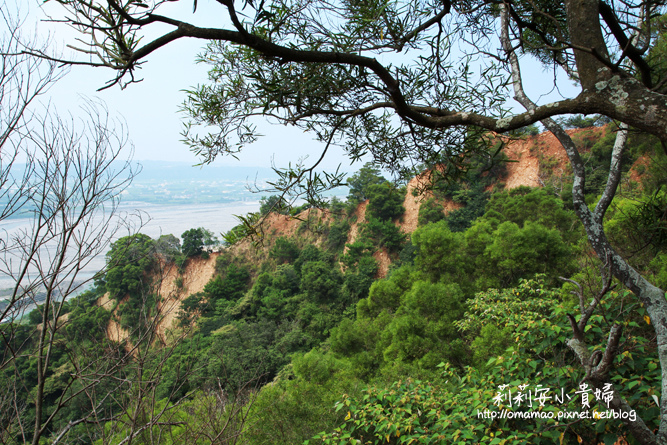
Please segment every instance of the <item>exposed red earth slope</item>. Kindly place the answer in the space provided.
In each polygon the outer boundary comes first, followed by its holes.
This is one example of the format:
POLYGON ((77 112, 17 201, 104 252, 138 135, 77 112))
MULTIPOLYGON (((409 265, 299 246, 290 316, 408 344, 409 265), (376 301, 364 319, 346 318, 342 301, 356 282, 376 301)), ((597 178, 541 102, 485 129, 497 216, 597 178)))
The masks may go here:
MULTIPOLYGON (((568 174, 569 163, 566 154, 552 133, 543 133, 536 136, 509 141, 503 150, 510 161, 507 165, 507 173, 502 180, 505 189, 512 189, 521 186, 539 187, 544 185, 545 179, 568 174)), ((212 253, 208 259, 196 258, 189 259, 181 275, 173 268, 165 271, 158 287, 162 300, 160 307, 165 316, 157 329, 161 338, 166 340, 166 334, 177 317, 181 301, 190 295, 201 291, 215 273, 215 263, 220 253, 212 253), (182 287, 176 285, 178 277, 182 279, 182 287)), ((282 236, 290 237, 296 234, 299 228, 306 220, 315 225, 331 218, 326 212, 314 209, 303 212, 296 217, 276 214, 269 215, 264 224, 264 248, 255 248, 250 240, 244 240, 229 248, 228 252, 234 255, 243 254, 247 257, 266 258, 268 249, 276 238, 282 236)), ((402 218, 394 222, 405 233, 412 233, 417 227, 419 208, 422 202, 430 196, 428 192, 414 197, 412 192, 415 188, 420 189, 426 175, 420 175, 409 182, 404 202, 405 212, 402 218)), ((347 243, 352 243, 357 238, 360 224, 364 222, 367 202, 362 202, 357 207, 354 220, 348 234, 347 243)), ((391 262, 387 251, 382 250, 373 254, 379 265, 378 278, 386 277, 391 262)), ((602 127, 578 130, 568 130, 570 134, 580 138, 598 139, 606 129, 602 127)), ((107 330, 111 339, 118 340, 128 335, 113 321, 107 330)), ((441 202, 445 214, 460 207, 460 204, 450 201, 441 202)), ((316 243, 322 243, 319 238, 316 243)))

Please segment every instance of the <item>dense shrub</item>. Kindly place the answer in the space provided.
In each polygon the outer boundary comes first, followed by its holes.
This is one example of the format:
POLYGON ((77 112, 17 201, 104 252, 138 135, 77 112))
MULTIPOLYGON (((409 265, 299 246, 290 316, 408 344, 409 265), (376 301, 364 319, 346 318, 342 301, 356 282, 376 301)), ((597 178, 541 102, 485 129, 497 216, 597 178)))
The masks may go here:
POLYGON ((385 178, 380 175, 380 171, 372 166, 372 164, 367 163, 356 173, 351 176, 347 181, 349 189, 348 201, 355 204, 366 200, 370 198, 369 190, 371 186, 382 184, 387 182, 385 178))
POLYGON ((300 252, 299 249, 295 243, 286 237, 280 236, 282 237, 277 238, 273 246, 269 252, 269 257, 275 259, 279 264, 286 263, 291 263, 295 261, 299 255, 300 252))
POLYGON ((187 257, 191 257, 202 253, 205 247, 214 246, 218 241, 212 232, 206 229, 200 227, 187 230, 181 236, 183 241, 182 246, 182 252, 187 257))
POLYGON ((397 252, 402 246, 406 239, 406 235, 390 220, 381 220, 371 216, 363 227, 363 234, 373 241, 376 246, 380 248, 385 247, 391 252, 397 252))
POLYGON ((103 280, 111 298, 120 299, 128 294, 138 296, 145 291, 150 275, 155 265, 154 242, 149 236, 142 234, 138 234, 124 237, 114 242, 106 256, 108 269, 103 280))
POLYGON ((404 211, 403 203, 405 195, 405 189, 398 189, 389 182, 379 184, 375 184, 368 187, 367 193, 369 197, 369 201, 366 211, 373 217, 379 220, 391 220, 403 215, 404 211))
POLYGON ((434 223, 439 221, 445 219, 445 216, 443 208, 438 202, 435 198, 429 198, 421 203, 419 208, 418 219, 418 225, 421 226, 425 225, 429 223, 434 223))

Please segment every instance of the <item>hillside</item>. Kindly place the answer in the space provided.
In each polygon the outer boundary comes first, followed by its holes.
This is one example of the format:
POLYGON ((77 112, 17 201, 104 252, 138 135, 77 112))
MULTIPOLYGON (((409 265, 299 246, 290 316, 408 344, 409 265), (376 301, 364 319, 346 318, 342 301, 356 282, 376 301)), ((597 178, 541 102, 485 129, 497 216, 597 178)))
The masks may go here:
MULTIPOLYGON (((105 443, 118 443, 148 428, 170 439, 159 443, 195 443, 202 437, 215 437, 214 443, 241 441, 253 445, 337 442, 341 427, 355 435, 358 422, 375 432, 389 415, 401 426, 401 439, 419 440, 417 428, 441 438, 469 434, 471 443, 487 443, 489 434, 522 433, 518 442, 615 443, 626 434, 622 423, 613 419, 554 428, 548 419, 527 419, 509 425, 482 419, 471 424, 472 409, 496 411, 493 399, 500 382, 527 382, 565 390, 572 400, 558 409, 578 412, 576 391, 585 375, 567 345, 572 333, 567 316, 601 294, 603 310, 587 321, 586 342, 603 346, 619 313, 625 311, 625 339, 612 372, 620 392, 651 394, 660 376, 650 320, 641 309, 629 311, 631 295, 619 287, 599 290, 601 263, 587 246, 585 235, 568 199, 569 169, 552 136, 542 135, 507 141, 499 163, 492 164, 484 154, 465 165, 469 174, 458 182, 441 182, 420 196, 413 195, 431 173, 427 171, 400 188, 368 164, 350 177, 348 201, 333 200, 325 208, 282 214, 265 211, 260 248, 246 237, 217 252, 206 251, 211 234, 199 227, 185 232, 182 241, 170 234, 154 239, 140 233, 115 240, 107 257, 110 267, 98 280, 98 287, 67 303, 56 323, 62 326, 61 341, 46 388, 49 402, 68 396, 77 401, 55 421, 59 426, 99 409, 85 395, 58 383, 68 373, 80 372, 94 386, 96 375, 112 376, 104 399, 110 420, 70 430, 71 443, 97 443, 80 437, 105 437, 105 443)), ((617 250, 631 259, 632 265, 661 286, 667 285, 667 255, 660 236, 667 199, 660 190, 659 147, 642 145, 642 139, 632 139, 622 188, 607 216, 606 231, 617 250)), ((614 135, 603 128, 570 131, 583 153, 588 171, 587 198, 592 204, 598 196, 614 135)), ((632 399, 632 408, 649 420, 653 398, 632 399)), ((17 332, 43 330, 36 310, 17 332)), ((36 357, 25 357, 19 364, 26 369, 34 368, 36 357)), ((399 443, 390 432, 382 433, 382 443, 399 443)), ((148 435, 137 434, 136 443, 153 443, 148 435)), ((26 373, 25 393, 35 384, 26 373)))
MULTIPOLYGON (((502 150, 508 159, 505 175, 495 181, 502 184, 502 189, 509 190, 523 186, 532 187, 541 187, 550 180, 567 175, 569 164, 565 153, 556 138, 549 131, 535 136, 529 136, 508 141, 502 150)), ((215 264, 221 252, 213 252, 208 259, 196 258, 189 259, 182 274, 174 266, 160 273, 158 291, 163 299, 160 303, 160 309, 164 316, 159 325, 160 336, 164 338, 167 330, 173 327, 178 314, 181 302, 190 295, 202 292, 207 284, 216 274, 215 264), (180 287, 176 285, 179 278, 182 282, 180 287)), ((266 251, 277 237, 293 237, 305 221, 331 221, 331 216, 321 210, 308 209, 296 216, 277 214, 270 214, 264 222, 265 244, 258 252, 250 240, 244 240, 227 249, 226 253, 234 257, 239 256, 254 257, 258 262, 266 258, 266 251)), ((394 224, 405 234, 409 234, 417 230, 419 210, 423 202, 433 195, 431 191, 415 196, 413 190, 422 190, 426 176, 422 175, 409 180, 403 203, 405 210, 401 218, 395 220, 394 224)), ((346 245, 353 244, 357 238, 359 225, 365 223, 367 200, 357 205, 346 241, 346 245)), ((588 141, 600 139, 607 131, 604 126, 591 128, 568 130, 569 134, 588 141)), ((392 260, 385 247, 373 253, 373 257, 379 263, 376 278, 385 278, 392 260)), ((440 199, 439 203, 445 215, 464 206, 449 199, 440 199)), ((118 340, 121 330, 114 325, 112 338, 118 340)), ((320 248, 322 241, 321 237, 314 236, 311 241, 320 248)))
MULTIPOLYGON (((549 131, 535 136, 530 136, 509 141, 503 150, 508 159, 506 175, 497 181, 504 183, 503 188, 509 190, 522 186, 535 187, 543 187, 545 179, 557 175, 565 175, 569 166, 566 155, 556 138, 549 131)), ((204 287, 215 273, 215 262, 220 253, 214 253, 207 259, 193 259, 188 262, 184 272, 180 275, 183 279, 183 289, 177 289, 174 283, 179 276, 174 268, 161 280, 160 295, 167 298, 165 305, 171 307, 160 326, 161 332, 170 327, 178 310, 175 302, 191 294, 203 291, 204 287)), ((292 237, 304 220, 328 218, 322 211, 309 209, 294 217, 274 213, 266 219, 264 231, 268 234, 267 245, 271 245, 271 240, 281 236, 292 237)), ((424 176, 413 178, 408 184, 403 205, 406 211, 401 218, 394 222, 405 234, 413 233, 418 228, 418 217, 420 206, 432 194, 413 195, 413 190, 422 188, 424 176)), ((367 201, 358 204, 345 244, 352 244, 357 238, 359 224, 364 223, 367 201)), ((379 263, 378 278, 385 277, 391 261, 385 250, 380 250, 373 255, 379 263)), ((254 249, 250 240, 245 240, 230 248, 230 253, 234 256, 242 254, 247 255, 254 249)), ((597 128, 568 130, 570 135, 579 134, 584 135, 588 138, 599 138, 606 129, 597 128)), ((451 200, 442 200, 440 203, 445 214, 463 206, 451 200)))
MULTIPOLYGON (((535 136, 529 136, 508 141, 502 150, 508 160, 505 175, 495 181, 502 184, 502 189, 509 190, 522 186, 541 187, 547 182, 568 175, 569 165, 566 154, 555 137, 548 131, 535 136)), ((157 292, 162 298, 158 306, 163 316, 158 325, 160 338, 165 339, 167 330, 172 329, 179 313, 181 302, 190 295, 203 292, 205 286, 216 274, 215 264, 221 252, 214 252, 207 258, 190 258, 181 273, 174 267, 166 267, 156 275, 157 292)), ((227 249, 226 253, 234 257, 240 256, 253 257, 259 262, 266 258, 266 251, 277 237, 293 237, 304 221, 331 221, 331 216, 321 210, 308 209, 295 216, 272 214, 267 217, 264 223, 264 231, 267 236, 265 246, 258 251, 251 240, 243 240, 227 249)), ((403 205, 405 213, 393 222, 403 233, 409 234, 417 230, 419 211, 422 203, 432 196, 432 192, 425 192, 415 196, 414 190, 423 190, 427 175, 420 175, 408 182, 403 205)), ((367 200, 357 205, 345 245, 353 244, 357 238, 359 225, 365 223, 367 200)), ((607 132, 605 127, 568 130, 568 134, 586 141, 597 141, 607 132)), ((376 278, 385 278, 392 261, 386 249, 380 249, 372 254, 378 265, 376 278)), ((111 339, 118 341, 128 337, 129 331, 122 329, 113 318, 107 330, 111 339)), ((439 203, 445 215, 464 206, 450 199, 440 199, 439 203)), ((322 239, 316 236, 312 238, 313 245, 321 246, 322 239)), ((638 182, 641 176, 633 169, 632 180, 638 182)), ((644 166, 648 161, 641 157, 635 164, 644 166)))
MULTIPOLYGON (((492 184, 487 186, 487 190, 496 189, 510 190, 520 187, 544 187, 547 183, 562 182, 570 175, 568 158, 555 136, 548 131, 537 135, 505 140, 502 151, 506 158, 506 169, 503 175, 495 179, 492 184)), ((164 338, 167 330, 173 328, 182 301, 190 295, 203 292, 206 285, 216 274, 216 262, 222 252, 214 252, 207 258, 190 258, 181 271, 174 267, 167 267, 157 274, 157 292, 163 298, 159 304, 163 318, 159 324, 160 337, 164 338)), ((263 246, 257 248, 250 239, 243 240, 224 250, 226 254, 233 257, 247 257, 258 263, 267 259, 267 252, 277 237, 294 237, 304 224, 331 223, 332 215, 325 210, 308 209, 294 216, 273 213, 267 216, 263 224, 263 230, 266 237, 263 246)), ((411 234, 418 228, 419 211, 422 204, 434 195, 429 190, 418 195, 417 190, 423 190, 429 175, 423 173, 408 182, 403 203, 404 213, 393 221, 403 234, 411 234)), ((609 133, 608 127, 591 127, 566 130, 577 142, 583 153, 587 153, 592 145, 609 133)), ((353 213, 345 244, 350 245, 356 241, 359 233, 359 226, 365 223, 368 200, 359 203, 353 213)), ((392 262, 386 248, 380 248, 372 254, 379 265, 375 278, 385 278, 392 262)), ((636 160, 630 171, 629 180, 638 184, 649 160, 644 156, 636 160)), ((446 198, 439 198, 438 203, 445 215, 464 206, 460 203, 446 198)), ((117 340, 127 336, 127 332, 122 330, 112 319, 109 328, 110 338, 117 340)), ((322 237, 310 236, 310 240, 316 247, 322 247, 322 237)))

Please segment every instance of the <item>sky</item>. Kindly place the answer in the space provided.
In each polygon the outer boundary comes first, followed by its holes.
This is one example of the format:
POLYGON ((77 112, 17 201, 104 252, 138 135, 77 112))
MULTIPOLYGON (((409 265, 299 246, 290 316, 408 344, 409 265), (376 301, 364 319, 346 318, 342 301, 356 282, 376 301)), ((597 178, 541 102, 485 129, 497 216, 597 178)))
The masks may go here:
MULTIPOLYGON (((60 112, 76 112, 86 98, 100 98, 112 113, 126 122, 134 147, 134 160, 182 161, 194 165, 201 162, 180 139, 184 115, 178 111, 186 96, 184 90, 207 80, 207 66, 195 63, 195 58, 205 45, 205 40, 181 39, 153 53, 137 74, 143 81, 121 89, 117 86, 98 92, 115 74, 109 69, 80 66, 71 67, 69 73, 56 83, 41 100, 52 104, 60 112)), ((238 156, 238 160, 231 157, 220 157, 215 161, 215 165, 271 167, 272 163, 282 167, 287 166, 288 160, 293 162, 308 156, 307 160, 315 161, 322 145, 307 134, 298 129, 272 124, 260 119, 257 123, 263 137, 238 156)), ((75 31, 60 24, 52 24, 43 21, 47 14, 56 15, 59 11, 57 2, 47 2, 43 8, 37 3, 31 4, 28 14, 30 24, 37 27, 39 36, 48 36, 49 42, 55 42, 63 56, 76 55, 64 44, 72 42, 76 35, 75 31)), ((196 14, 192 14, 192 1, 180 1, 166 5, 165 12, 187 17, 191 23, 206 26, 215 26, 214 13, 219 13, 219 8, 209 2, 199 2, 196 14)), ((326 159, 325 168, 334 168, 344 159, 340 151, 326 159)), ((355 165, 352 170, 358 169, 361 165, 355 165)))
MULTIPOLYGON (((187 96, 183 90, 207 81, 207 66, 195 63, 196 56, 206 43, 202 40, 181 39, 151 54, 138 74, 144 81, 121 90, 117 85, 104 91, 97 91, 115 74, 107 69, 76 66, 50 90, 43 100, 49 101, 61 112, 74 112, 83 102, 83 98, 98 98, 105 102, 110 111, 126 121, 135 148, 134 159, 178 161, 197 164, 200 160, 180 141, 183 117, 178 108, 187 96)), ((283 167, 309 155, 307 162, 316 160, 322 147, 311 135, 293 127, 274 125, 259 120, 258 127, 264 136, 239 155, 239 160, 229 157, 216 159, 215 165, 270 167, 272 163, 283 167)), ((55 0, 47 3, 33 2, 28 11, 29 23, 38 25, 38 31, 43 37, 49 33, 48 40, 56 44, 65 57, 73 53, 64 44, 73 42, 77 32, 61 24, 50 24, 42 21, 48 14, 57 15, 61 8, 55 0)), ((161 12, 165 15, 184 17, 191 23, 202 26, 220 26, 218 17, 223 16, 218 2, 199 0, 196 13, 192 14, 192 0, 168 2, 161 12)), ((534 97, 547 93, 552 88, 545 80, 549 76, 536 62, 524 67, 527 92, 534 97)), ((354 171, 361 167, 360 162, 352 166, 339 148, 328 154, 323 163, 324 168, 333 169, 341 162, 344 171, 354 171)), ((568 94, 570 86, 566 80, 558 85, 568 94)), ((558 100, 558 95, 553 94, 541 100, 558 100)))

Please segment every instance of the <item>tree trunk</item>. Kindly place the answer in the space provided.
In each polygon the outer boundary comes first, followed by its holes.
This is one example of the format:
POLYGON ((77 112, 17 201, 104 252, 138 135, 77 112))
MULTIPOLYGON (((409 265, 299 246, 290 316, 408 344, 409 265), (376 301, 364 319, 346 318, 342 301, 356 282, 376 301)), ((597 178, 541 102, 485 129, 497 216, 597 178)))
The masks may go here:
POLYGON ((598 0, 565 0, 568 22, 568 29, 572 45, 573 45, 578 74, 583 88, 590 91, 594 90, 596 82, 610 79, 610 71, 602 61, 609 61, 609 54, 602 34, 599 13, 598 0))

